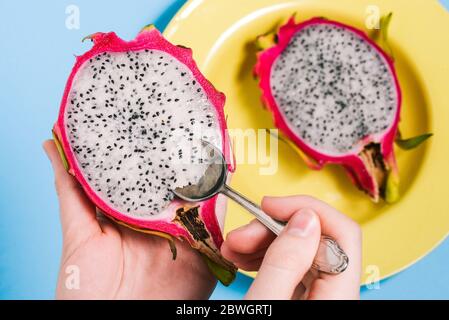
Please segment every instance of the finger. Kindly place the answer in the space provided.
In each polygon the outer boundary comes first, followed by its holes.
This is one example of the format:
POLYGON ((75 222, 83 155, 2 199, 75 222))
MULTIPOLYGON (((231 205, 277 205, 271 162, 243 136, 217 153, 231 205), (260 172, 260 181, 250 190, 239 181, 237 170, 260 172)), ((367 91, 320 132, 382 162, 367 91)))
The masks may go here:
POLYGON ((231 251, 230 253, 226 248, 223 252, 223 256, 228 260, 233 262, 238 268, 247 271, 255 271, 259 270, 267 250, 262 250, 258 252, 251 255, 242 254, 240 255, 231 251))
MULTIPOLYGON (((301 282, 295 289, 293 294, 291 300, 305 300, 305 296, 306 296, 307 289, 303 283, 301 282)), ((306 273, 305 278, 307 275, 306 273)))
POLYGON ((311 209, 302 209, 293 215, 286 227, 268 249, 258 274, 248 292, 246 298, 251 299, 291 299, 297 287, 306 273, 310 268, 317 251, 320 235, 320 225, 318 217, 311 209))
POLYGON ((104 214, 99 208, 95 208, 96 218, 98 224, 103 234, 107 236, 109 235, 116 234, 118 226, 118 224, 113 222, 113 221, 104 214))
POLYGON ((297 195, 299 196, 281 197, 265 197, 262 201, 262 207, 265 212, 274 218, 285 221, 287 221, 293 213, 302 208, 313 208, 319 216, 321 223, 322 233, 330 236, 334 236, 345 240, 346 230, 347 226, 353 229, 358 228, 358 225, 352 220, 324 202, 309 196, 297 195))
POLYGON ((220 193, 217 197, 215 208, 216 208, 216 212, 217 220, 219 224, 221 231, 223 231, 224 227, 224 222, 227 210, 227 197, 221 194, 220 193))
POLYGON ((235 263, 238 268, 247 271, 257 271, 260 267, 263 258, 269 245, 270 245, 276 236, 259 222, 257 220, 253 220, 248 224, 232 231, 227 235, 226 239, 221 248, 222 253, 225 258, 235 263))
POLYGON ((248 271, 258 270, 255 267, 259 267, 262 260, 265 255, 267 249, 263 249, 255 252, 251 254, 243 254, 233 251, 227 246, 226 242, 224 242, 221 248, 221 252, 223 257, 237 265, 241 269, 248 271), (254 263, 258 261, 258 264, 254 263))
POLYGON ((56 188, 60 206, 60 210, 62 229, 64 238, 68 236, 72 239, 74 237, 82 237, 91 232, 101 230, 95 216, 95 207, 87 197, 75 178, 68 174, 63 165, 54 141, 50 140, 44 142, 43 147, 51 162, 54 171, 56 188))
POLYGON ((310 269, 304 276, 302 280, 300 285, 296 288, 294 293, 292 297, 292 300, 307 300, 313 283, 318 277, 318 273, 315 269, 310 269))
POLYGON ((259 258, 254 260, 239 264, 236 264, 237 267, 242 270, 250 272, 258 271, 260 268, 262 264, 263 260, 263 258, 259 258))
POLYGON ((237 253, 244 254, 251 254, 266 248, 271 244, 276 237, 275 235, 258 221, 253 219, 249 224, 234 230, 229 233, 228 234, 225 242, 229 248, 233 251, 237 253))
POLYGON ((349 257, 349 264, 346 270, 342 273, 338 275, 329 275, 320 273, 320 281, 313 282, 316 290, 311 291, 311 298, 322 299, 341 298, 349 299, 358 297, 361 274, 361 247, 362 239, 361 230, 358 224, 332 207, 325 203, 312 197, 306 196, 293 196, 284 198, 270 197, 266 197, 262 202, 262 209, 275 218, 282 220, 288 220, 291 215, 297 210, 303 208, 311 208, 318 214, 320 221, 322 233, 335 239, 349 257))

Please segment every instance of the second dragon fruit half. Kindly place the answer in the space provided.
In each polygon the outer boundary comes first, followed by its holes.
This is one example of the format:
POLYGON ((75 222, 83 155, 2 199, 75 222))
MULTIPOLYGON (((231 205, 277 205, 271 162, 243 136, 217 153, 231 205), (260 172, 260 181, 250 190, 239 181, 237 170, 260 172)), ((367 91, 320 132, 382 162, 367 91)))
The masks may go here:
MULTIPOLYGON (((275 32, 262 35, 257 40, 260 50, 254 71, 259 80, 263 103, 272 114, 276 127, 281 131, 281 136, 294 146, 309 166, 314 169, 320 169, 329 162, 342 165, 357 186, 364 191, 377 203, 381 197, 391 204, 399 199, 399 177, 394 150, 394 143, 398 135, 401 107, 401 91, 386 33, 391 15, 382 19, 380 36, 382 47, 362 31, 339 22, 321 18, 315 18, 297 23, 294 16, 290 19, 275 32)), ((422 142, 421 136, 416 141, 422 142)))

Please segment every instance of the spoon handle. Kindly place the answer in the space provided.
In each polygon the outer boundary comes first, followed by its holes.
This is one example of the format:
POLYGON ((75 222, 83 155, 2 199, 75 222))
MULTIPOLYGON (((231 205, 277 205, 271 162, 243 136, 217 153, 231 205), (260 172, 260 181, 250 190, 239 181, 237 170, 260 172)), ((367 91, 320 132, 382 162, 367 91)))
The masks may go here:
MULTIPOLYGON (((325 273, 332 274, 338 274, 342 272, 347 268, 349 259, 345 253, 335 240, 327 236, 321 236, 319 247, 313 263, 312 268, 325 273)), ((253 214, 257 219, 275 234, 279 235, 285 226, 286 222, 281 222, 274 219, 269 216, 257 205, 241 194, 226 185, 219 191, 236 202, 253 214)))

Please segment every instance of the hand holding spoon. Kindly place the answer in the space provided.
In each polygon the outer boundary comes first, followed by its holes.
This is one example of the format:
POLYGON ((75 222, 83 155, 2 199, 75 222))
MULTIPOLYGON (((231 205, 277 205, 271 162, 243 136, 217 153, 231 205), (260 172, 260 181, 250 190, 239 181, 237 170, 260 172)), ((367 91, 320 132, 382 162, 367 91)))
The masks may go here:
MULTIPOLYGON (((179 198, 186 201, 193 202, 203 201, 212 197, 219 193, 221 193, 232 199, 250 212, 263 224, 275 234, 279 235, 283 229, 286 223, 274 219, 269 216, 257 205, 230 187, 226 184, 227 174, 227 165, 222 153, 216 148, 206 141, 202 141, 202 145, 206 149, 207 159, 205 159, 208 166, 203 176, 197 184, 184 187, 173 190, 174 194, 179 198)), ((345 253, 334 239, 322 235, 317 254, 311 267, 324 273, 333 274, 338 274, 344 271, 347 267, 349 259, 345 253)))

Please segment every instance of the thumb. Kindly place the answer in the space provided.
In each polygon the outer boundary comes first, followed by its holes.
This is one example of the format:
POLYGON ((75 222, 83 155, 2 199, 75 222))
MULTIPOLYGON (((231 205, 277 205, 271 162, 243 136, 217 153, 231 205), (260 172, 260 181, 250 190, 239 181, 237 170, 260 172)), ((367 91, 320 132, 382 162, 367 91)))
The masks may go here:
POLYGON ((84 193, 82 189, 74 177, 67 173, 63 165, 55 144, 51 139, 44 143, 43 147, 51 162, 55 176, 55 183, 60 206, 61 221, 63 234, 64 238, 70 235, 72 243, 79 239, 73 239, 73 237, 78 238, 85 238, 95 231, 101 230, 98 222, 95 217, 95 207, 89 200, 84 193))
POLYGON ((316 213, 310 209, 305 208, 300 210, 292 216, 288 224, 278 237, 268 249, 265 256, 257 276, 249 290, 246 296, 247 299, 290 299, 294 293, 296 288, 310 268, 317 251, 321 232, 319 219, 316 213))

